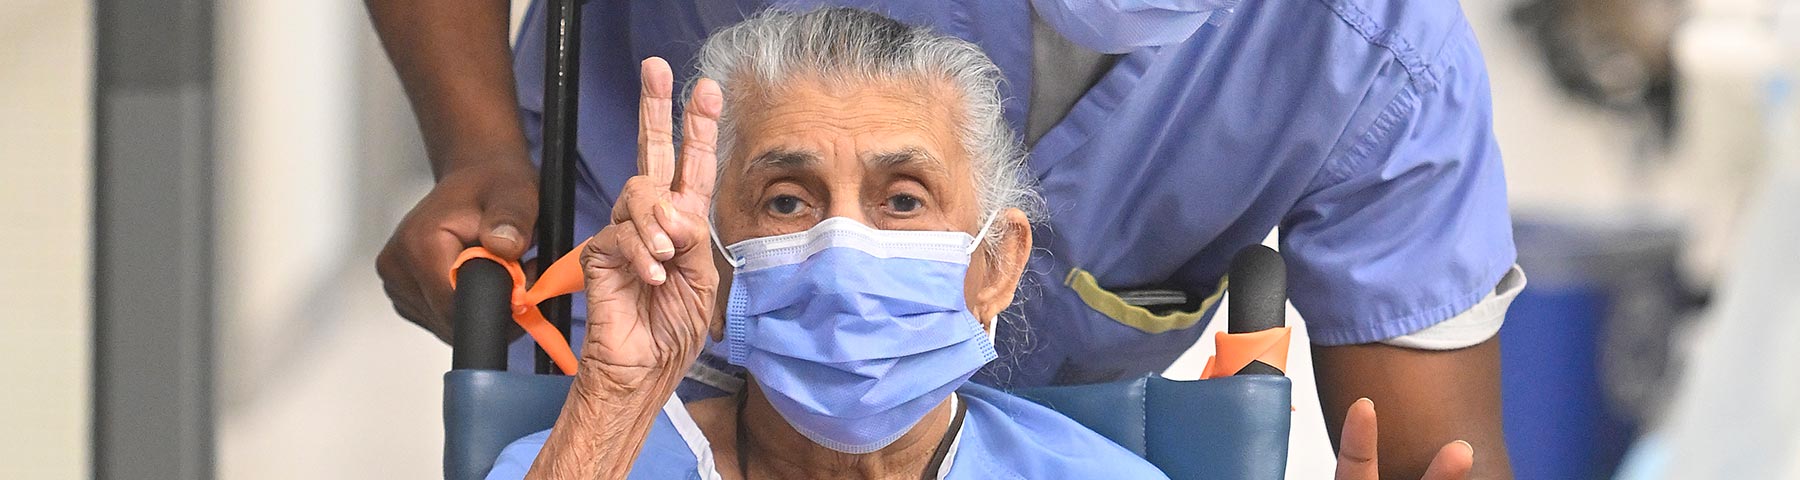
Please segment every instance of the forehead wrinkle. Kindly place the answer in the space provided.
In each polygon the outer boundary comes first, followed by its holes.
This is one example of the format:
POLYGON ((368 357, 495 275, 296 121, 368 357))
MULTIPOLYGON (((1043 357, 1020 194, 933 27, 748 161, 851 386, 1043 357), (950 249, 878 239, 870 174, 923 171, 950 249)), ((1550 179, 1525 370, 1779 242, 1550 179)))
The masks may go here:
POLYGON ((932 78, 903 77, 899 78, 825 79, 810 75, 800 75, 778 89, 757 82, 737 83, 743 102, 728 114, 737 117, 733 143, 741 147, 753 147, 759 143, 772 150, 743 157, 742 166, 732 168, 745 174, 772 168, 789 171, 819 168, 826 158, 821 152, 796 145, 767 144, 767 140, 798 136, 815 140, 844 137, 887 139, 887 145, 857 155, 857 161, 867 167, 874 167, 875 156, 890 156, 879 162, 891 168, 914 167, 921 171, 954 176, 954 160, 960 159, 968 147, 961 142, 959 104, 948 99, 960 96, 948 83, 932 78), (783 156, 790 154, 810 156, 809 162, 783 156))

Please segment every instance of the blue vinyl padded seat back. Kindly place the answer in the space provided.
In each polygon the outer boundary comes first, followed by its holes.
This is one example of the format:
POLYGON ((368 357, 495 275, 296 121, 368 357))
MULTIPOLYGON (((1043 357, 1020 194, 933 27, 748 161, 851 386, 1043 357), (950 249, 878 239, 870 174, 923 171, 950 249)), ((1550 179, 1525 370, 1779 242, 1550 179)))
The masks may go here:
MULTIPOLYGON (((1224 478, 1252 480, 1284 478, 1291 411, 1291 383, 1287 377, 1270 375, 1241 375, 1200 381, 1174 381, 1152 375, 1114 383, 1021 389, 1012 392, 1058 411, 1145 458, 1174 479, 1224 478)), ((445 478, 453 480, 483 479, 502 449, 520 437, 552 427, 566 398, 571 377, 556 375, 534 375, 484 370, 452 370, 445 375, 445 478)))
POLYGON ((1291 380, 1281 375, 1241 375, 1198 381, 1176 381, 1152 375, 1114 383, 1017 389, 1012 393, 1052 408, 1143 457, 1173 479, 1221 478, 1250 480, 1284 478, 1291 417, 1291 380))
POLYGON ((558 375, 534 375, 491 370, 451 370, 444 375, 444 415, 445 435, 444 476, 450 480, 479 480, 484 478, 505 446, 522 437, 551 427, 559 415, 574 377, 558 375))

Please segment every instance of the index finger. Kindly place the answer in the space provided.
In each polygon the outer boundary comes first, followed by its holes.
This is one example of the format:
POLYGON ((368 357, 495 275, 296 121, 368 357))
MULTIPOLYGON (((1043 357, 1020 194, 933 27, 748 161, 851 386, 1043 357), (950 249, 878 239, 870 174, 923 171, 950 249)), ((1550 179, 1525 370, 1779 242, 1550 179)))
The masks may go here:
POLYGON ((651 178, 656 185, 666 188, 671 184, 674 175, 675 158, 672 134, 672 117, 673 75, 668 62, 658 57, 649 57, 641 63, 641 88, 638 139, 638 173, 651 178))
POLYGON ((684 110, 684 135, 679 183, 673 189, 683 195, 676 196, 685 203, 698 203, 693 205, 681 205, 693 213, 703 214, 708 211, 715 181, 717 160, 716 151, 718 128, 717 123, 722 111, 723 97, 719 85, 711 79, 701 78, 695 84, 688 104, 684 110))
POLYGON ((458 254, 466 247, 464 242, 453 232, 446 230, 436 230, 425 235, 416 248, 411 251, 410 262, 424 274, 416 275, 417 287, 424 296, 426 312, 436 321, 447 321, 451 315, 453 291, 449 283, 449 272, 458 254))
POLYGON ((1376 416, 1372 401, 1364 398, 1353 403, 1345 417, 1338 452, 1336 471, 1334 476, 1335 480, 1374 480, 1379 478, 1377 451, 1378 434, 1376 416))

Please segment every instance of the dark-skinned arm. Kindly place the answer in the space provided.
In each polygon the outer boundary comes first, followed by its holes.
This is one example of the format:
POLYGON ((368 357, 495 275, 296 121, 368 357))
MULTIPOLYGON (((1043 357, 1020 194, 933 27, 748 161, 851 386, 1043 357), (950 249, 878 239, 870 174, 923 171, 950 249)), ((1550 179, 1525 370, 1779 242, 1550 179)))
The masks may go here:
POLYGON ((450 292, 446 272, 459 251, 478 244, 507 259, 518 259, 527 248, 537 212, 536 176, 519 119, 508 38, 509 0, 469 0, 451 3, 425 0, 366 0, 366 5, 384 47, 401 80, 415 114, 437 184, 405 217, 375 260, 385 290, 399 314, 448 341, 450 292))
POLYGON ((1512 477, 1502 433, 1501 414, 1499 341, 1497 337, 1472 347, 1446 351, 1425 351, 1380 344, 1314 347, 1312 353, 1322 412, 1336 450, 1347 411, 1358 398, 1370 398, 1381 408, 1378 423, 1381 477, 1395 479, 1421 479, 1434 456, 1449 442, 1463 439, 1473 446, 1475 464, 1470 479, 1508 479, 1512 477))
POLYGON ((496 161, 525 161, 526 143, 519 121, 508 37, 510 0, 472 0, 450 3, 426 0, 365 0, 383 47, 401 79, 423 135, 434 175, 440 178, 454 170, 496 161))

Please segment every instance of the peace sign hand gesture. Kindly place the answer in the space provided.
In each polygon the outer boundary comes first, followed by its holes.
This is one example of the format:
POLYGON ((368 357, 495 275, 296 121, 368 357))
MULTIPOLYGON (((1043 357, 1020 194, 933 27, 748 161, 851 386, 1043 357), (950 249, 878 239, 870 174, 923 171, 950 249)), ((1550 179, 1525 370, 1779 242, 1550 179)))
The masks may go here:
POLYGON ((638 174, 627 181, 612 211, 611 223, 588 241, 581 255, 589 310, 588 329, 581 359, 583 374, 595 375, 612 386, 634 387, 652 379, 672 387, 697 357, 707 335, 720 278, 710 249, 708 215, 715 178, 717 125, 724 98, 716 81, 699 79, 684 115, 681 167, 678 176, 672 130, 673 76, 667 61, 653 57, 643 61, 637 157, 638 174))

